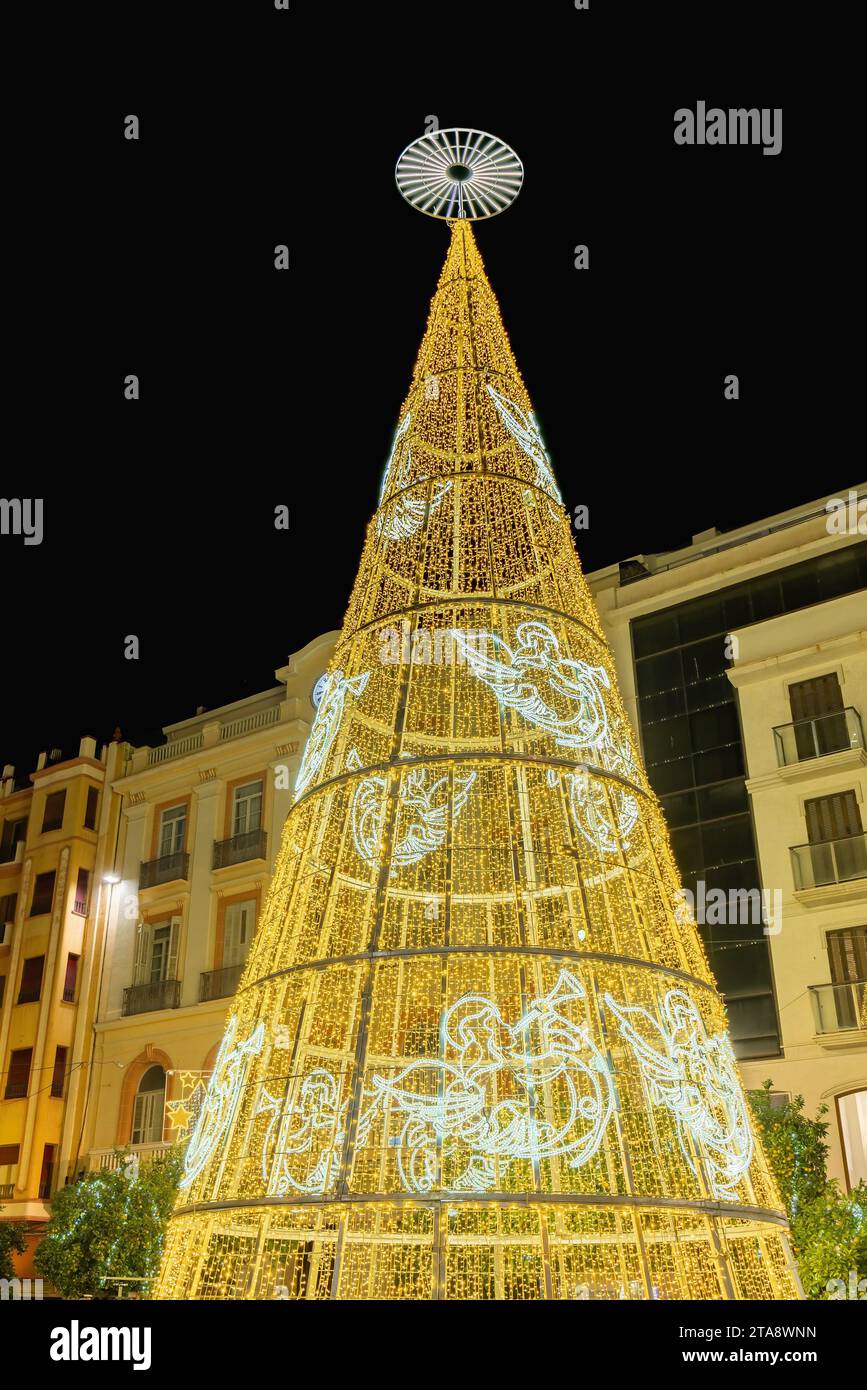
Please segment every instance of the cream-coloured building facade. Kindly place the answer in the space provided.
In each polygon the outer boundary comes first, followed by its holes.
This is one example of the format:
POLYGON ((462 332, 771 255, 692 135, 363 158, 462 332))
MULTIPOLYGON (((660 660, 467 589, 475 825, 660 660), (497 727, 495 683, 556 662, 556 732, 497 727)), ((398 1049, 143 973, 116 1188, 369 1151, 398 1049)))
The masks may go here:
MULTIPOLYGON (((832 530, 825 498, 731 533, 706 532, 680 551, 640 556, 588 575, 615 659, 620 685, 666 814, 685 882, 757 883, 781 909, 760 925, 725 924, 710 934, 711 957, 726 998, 746 1085, 805 1097, 808 1113, 829 1105, 830 1173, 850 1187, 867 1174, 867 1018, 865 1014, 867 871, 863 829, 867 769, 862 720, 867 719, 867 544, 863 529, 832 530)), ((70 1062, 64 1105, 54 1107, 54 1185, 81 1170, 114 1165, 118 1148, 131 1147, 144 1158, 162 1151, 189 1126, 222 1035, 224 1022, 272 873, 301 755, 315 712, 315 691, 338 636, 327 632, 293 655, 270 690, 165 728, 166 742, 153 748, 113 744, 98 757, 87 742, 81 774, 101 787, 97 826, 83 835, 90 884, 77 999, 85 1002, 66 1026, 70 1062)), ((25 870, 25 852, 4 870, 12 888, 25 870)), ((30 796, 8 786, 12 820, 30 796)), ((38 1217, 48 1215, 51 1184, 43 1182, 38 1217)))
POLYGON ((763 1071, 770 1075, 776 1089, 804 1096, 809 1114, 827 1104, 832 1175, 849 1187, 867 1179, 867 759, 862 721, 867 717, 867 604, 864 593, 848 595, 735 632, 737 656, 729 676, 737 689, 750 775, 747 779, 765 883, 780 889, 782 912, 770 941, 783 1053, 770 1069, 751 1064, 744 1068, 749 1084, 760 1085, 763 1071), (802 714, 804 702, 817 708, 813 717, 802 714))
POLYGON ((303 747, 314 716, 315 688, 332 654, 336 632, 314 639, 275 674, 279 684, 267 691, 164 728, 167 742, 156 747, 127 748, 124 766, 109 788, 121 807, 107 914, 108 928, 91 1068, 92 1080, 83 1121, 65 1128, 63 1156, 70 1172, 115 1165, 117 1149, 129 1147, 146 1160, 185 1134, 213 1061, 274 865, 303 747))
POLYGON ((779 1096, 803 1095, 809 1116, 828 1106, 829 1173, 846 1189, 867 1178, 867 753, 867 487, 862 486, 724 534, 709 530, 678 552, 637 557, 588 576, 613 650, 622 692, 640 736, 653 785, 661 797, 684 881, 695 886, 692 906, 717 883, 725 894, 727 919, 702 931, 726 998, 745 1084, 758 1090, 768 1078, 779 1096), (765 896, 764 922, 744 928, 734 888, 754 884, 765 896))

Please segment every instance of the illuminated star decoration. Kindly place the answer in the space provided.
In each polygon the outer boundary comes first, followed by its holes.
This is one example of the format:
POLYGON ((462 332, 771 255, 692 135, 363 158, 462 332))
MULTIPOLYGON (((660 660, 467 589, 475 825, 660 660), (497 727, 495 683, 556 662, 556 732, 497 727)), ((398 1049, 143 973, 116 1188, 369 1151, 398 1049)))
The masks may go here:
POLYGON ((174 1099, 166 1102, 167 1121, 173 1132, 173 1137, 176 1142, 187 1139, 197 1120, 206 1092, 208 1073, 198 1071, 181 1070, 168 1072, 173 1078, 179 1093, 174 1099))

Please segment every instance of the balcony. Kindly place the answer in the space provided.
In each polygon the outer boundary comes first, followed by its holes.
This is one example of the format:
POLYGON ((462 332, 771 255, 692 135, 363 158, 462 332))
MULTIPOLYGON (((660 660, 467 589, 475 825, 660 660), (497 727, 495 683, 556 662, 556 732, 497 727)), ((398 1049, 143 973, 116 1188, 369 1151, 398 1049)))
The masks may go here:
POLYGON ((200 979, 200 1002, 206 1002, 231 996, 235 994, 243 968, 243 964, 229 966, 216 970, 202 973, 200 979))
POLYGON ((180 982, 176 980, 163 980, 131 985, 124 989, 122 1015, 126 1016, 179 1007, 180 999, 180 982))
POLYGON ((174 1146, 171 1142, 157 1142, 130 1146, 128 1151, 113 1149, 93 1150, 88 1153, 87 1166, 90 1171, 112 1171, 123 1167, 130 1155, 136 1156, 141 1164, 146 1164, 164 1155, 174 1146))
POLYGON ((865 748, 863 731, 860 716, 854 708, 848 707, 842 710, 813 719, 800 721, 775 728, 774 735, 778 767, 787 767, 815 759, 856 749, 861 751, 865 748))
POLYGON ((149 861, 142 861, 140 867, 139 888, 144 889, 174 881, 187 879, 189 868, 189 853, 182 851, 178 851, 149 861))
POLYGON ((213 849, 212 868, 216 870, 255 859, 265 859, 267 854, 267 832, 263 829, 257 829, 232 836, 228 839, 214 842, 213 849))
POLYGON ((811 986, 809 991, 813 1013, 815 1032, 819 1036, 858 1030, 867 1030, 867 981, 855 981, 836 985, 832 984, 811 986))
POLYGON ((867 834, 863 832, 842 838, 805 844, 790 848, 794 879, 796 891, 802 892, 832 885, 852 884, 867 877, 867 834))

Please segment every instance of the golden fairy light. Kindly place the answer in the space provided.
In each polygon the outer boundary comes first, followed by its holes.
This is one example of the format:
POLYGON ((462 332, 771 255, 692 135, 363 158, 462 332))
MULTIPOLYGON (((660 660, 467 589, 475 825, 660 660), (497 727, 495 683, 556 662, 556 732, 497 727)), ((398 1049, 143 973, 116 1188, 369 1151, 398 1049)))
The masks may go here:
MULTIPOLYGON (((459 1299, 765 1299, 798 1297, 781 1204, 751 1124, 719 997, 693 922, 684 920, 667 832, 617 687, 614 664, 582 572, 554 473, 466 216, 451 221, 451 240, 344 622, 303 757, 268 900, 186 1153, 185 1178, 169 1231, 158 1298, 459 1299)), ((511 150, 498 184, 498 143, 473 131, 437 132, 404 168, 403 194, 438 216, 461 209, 511 201, 520 182, 511 150)))

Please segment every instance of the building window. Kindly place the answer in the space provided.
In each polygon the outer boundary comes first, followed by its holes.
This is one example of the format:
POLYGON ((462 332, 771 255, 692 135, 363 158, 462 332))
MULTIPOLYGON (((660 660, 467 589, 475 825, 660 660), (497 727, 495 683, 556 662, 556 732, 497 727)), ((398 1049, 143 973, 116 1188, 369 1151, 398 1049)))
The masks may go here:
POLYGON ((187 805, 181 805, 165 810, 161 813, 158 858, 164 858, 184 851, 187 811, 187 805))
POLYGON ((850 742, 839 681, 836 672, 789 685, 789 700, 794 727, 793 731, 795 746, 799 761, 849 748, 850 742))
POLYGON ((75 1001, 78 967, 80 956, 70 953, 67 958, 62 999, 67 1003, 74 1003, 75 1001))
POLYGON ((14 1050, 11 1054, 5 1092, 5 1099, 15 1099, 27 1096, 32 1057, 32 1048, 14 1050))
POLYGON ((42 833, 62 829, 67 791, 63 790, 46 795, 42 826, 42 833))
POLYGON ((164 1115, 166 1080, 164 1069, 158 1065, 153 1065, 145 1072, 139 1084, 135 1099, 131 1143, 135 1145, 159 1143, 163 1141, 164 1115))
POLYGON ((0 1008, 2 1008, 4 998, 5 994, 6 976, 2 975, 0 978, 0 1008))
POLYGON ((19 993, 17 1003, 22 1004, 34 1002, 40 999, 45 957, 42 955, 25 959, 23 965, 19 993))
POLYGON ((257 902, 255 898, 243 902, 233 903, 226 907, 224 920, 222 965, 225 967, 240 965, 246 960, 255 928, 257 902))
POLYGON ((155 984, 176 978, 177 966, 178 936, 179 918, 175 918, 156 923, 140 923, 136 975, 136 984, 155 984))
POLYGON ((5 924, 14 925, 17 909, 17 892, 0 897, 0 926, 5 924))
POLYGON ((78 871, 76 887, 73 903, 73 912, 78 915, 86 915, 87 907, 90 873, 87 869, 81 867, 78 871))
POLYGON ((99 794, 98 789, 94 787, 89 787, 87 792, 85 816, 84 817, 84 827, 91 830, 95 830, 96 828, 99 794))
POLYGON ((862 830, 860 811, 854 789, 833 795, 805 801, 805 811, 809 843, 819 843, 859 835, 862 830))
POLYGON ((50 1093, 52 1097, 63 1098, 68 1049, 62 1046, 56 1046, 50 1093))
POLYGON ((35 916, 50 913, 52 909, 55 881, 55 870, 35 875, 35 880, 30 915, 35 916))
POLYGON ((842 1146, 845 1162, 847 1179, 850 1190, 867 1181, 867 1089, 862 1089, 837 1098, 837 1107, 839 1118, 842 1146))
POLYGON ((27 821, 26 817, 13 820, 6 820, 3 825, 2 834, 0 838, 0 862, 11 862, 16 859, 17 845, 26 839, 27 821))
POLYGON ((867 981, 867 927, 861 926, 828 932, 826 938, 832 982, 838 984, 867 981))
POLYGON ((233 805, 232 832, 233 836, 254 832, 261 828, 263 783, 259 780, 235 788, 233 796, 233 805))
POLYGON ((17 1164, 19 1159, 19 1145, 15 1144, 7 1144, 5 1145, 0 1145, 0 1168, 17 1164))
POLYGON ((43 1157, 39 1188, 39 1200, 48 1200, 51 1196, 53 1185, 56 1148, 55 1144, 45 1144, 43 1151, 43 1157))

